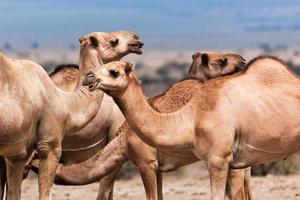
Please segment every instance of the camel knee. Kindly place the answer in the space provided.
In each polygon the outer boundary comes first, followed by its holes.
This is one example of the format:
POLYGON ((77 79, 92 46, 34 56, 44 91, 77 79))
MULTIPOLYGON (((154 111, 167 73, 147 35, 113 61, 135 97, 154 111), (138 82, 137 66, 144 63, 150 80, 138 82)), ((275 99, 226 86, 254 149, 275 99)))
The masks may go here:
POLYGON ((230 160, 232 159, 232 155, 230 154, 223 156, 215 156, 217 155, 210 156, 209 160, 208 158, 208 163, 209 167, 215 168, 215 169, 219 170, 223 170, 225 167, 227 170, 230 160))
POLYGON ((139 164, 138 166, 141 171, 155 172, 156 173, 158 171, 159 167, 158 162, 155 160, 151 160, 153 161, 149 161, 144 163, 139 164))
POLYGON ((158 169, 159 165, 157 160, 151 160, 153 161, 149 161, 147 164, 147 167, 153 171, 155 171, 155 173, 158 169))
POLYGON ((37 145, 37 149, 36 149, 40 159, 47 159, 47 158, 49 154, 49 153, 53 153, 55 157, 60 157, 61 151, 61 147, 59 145, 55 145, 48 143, 40 143, 37 145))
POLYGON ((45 143, 40 143, 42 144, 38 144, 37 148, 37 152, 39 156, 40 159, 45 159, 47 158, 50 151, 50 147, 51 148, 49 144, 45 143))

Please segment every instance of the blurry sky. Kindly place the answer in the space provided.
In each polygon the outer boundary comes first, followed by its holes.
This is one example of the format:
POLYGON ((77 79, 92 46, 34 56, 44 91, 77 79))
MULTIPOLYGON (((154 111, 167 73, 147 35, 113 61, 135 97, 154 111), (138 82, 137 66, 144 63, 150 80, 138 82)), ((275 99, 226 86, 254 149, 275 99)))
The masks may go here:
POLYGON ((30 48, 32 42, 37 42, 41 48, 68 48, 72 43, 77 45, 79 36, 94 31, 130 30, 139 34, 145 42, 147 48, 176 48, 180 49, 203 48, 244 48, 255 47, 261 43, 269 43, 273 45, 279 45, 300 46, 300 1, 294 0, 179 0, 109 0, 105 1, 99 0, 74 0, 70 1, 54 0, 0 0, 0 46, 9 43, 18 48, 30 48))

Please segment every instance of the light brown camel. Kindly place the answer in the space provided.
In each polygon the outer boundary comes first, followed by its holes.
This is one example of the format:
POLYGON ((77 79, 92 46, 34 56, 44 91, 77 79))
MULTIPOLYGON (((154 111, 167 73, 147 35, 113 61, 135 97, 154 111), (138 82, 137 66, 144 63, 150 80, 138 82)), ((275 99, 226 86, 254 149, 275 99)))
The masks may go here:
MULTIPOLYGON (((84 128, 76 132, 65 133, 62 144, 62 154, 60 162, 64 164, 76 163, 87 159, 99 152, 113 137, 114 139, 117 130, 125 120, 123 115, 110 96, 104 94, 102 99, 100 108, 95 118, 88 123, 84 128)), ((102 61, 104 63, 120 59, 130 53, 138 54, 142 54, 141 47, 142 49, 143 44, 137 35, 134 32, 121 31, 117 32, 107 33, 99 40, 99 47, 99 54, 102 61)), ((56 86, 65 91, 71 91, 75 88, 77 83, 79 80, 79 70, 77 65, 60 65, 50 75, 50 77, 56 86)), ((113 187, 114 180, 119 169, 117 169, 106 177, 101 180, 97 199, 101 200, 108 199, 112 199, 113 187)), ((34 160, 35 165, 38 165, 38 159, 34 160)), ((34 171, 38 172, 38 168, 34 167, 34 171)))
MULTIPOLYGON (((90 92, 79 82, 73 92, 64 92, 56 87, 42 67, 30 61, 24 60, 13 60, 0 53, 1 71, 0 77, 2 88, 2 97, 1 106, 2 112, 0 130, 2 136, 0 142, 0 154, 5 158, 7 181, 7 194, 6 199, 20 199, 20 192, 24 166, 34 148, 38 151, 40 162, 39 185, 40 193, 40 199, 51 199, 50 191, 53 181, 57 164, 61 154, 61 141, 64 134, 78 130, 85 126, 96 114, 103 96, 103 92, 90 92)), ((106 33, 93 33, 80 38, 81 45, 80 56, 80 80, 82 80, 86 72, 92 68, 102 64, 99 43, 106 33)))
POLYGON ((192 99, 181 109, 171 113, 159 113, 151 108, 146 99, 133 71, 133 64, 128 62, 112 62, 93 72, 89 72, 84 81, 85 85, 92 83, 90 90, 99 88, 111 95, 120 108, 132 129, 147 143, 163 151, 172 151, 179 154, 184 155, 183 151, 191 151, 198 159, 204 159, 207 163, 210 174, 211 186, 211 200, 224 199, 228 168, 243 168, 257 164, 286 158, 300 149, 299 139, 300 135, 300 79, 289 70, 287 65, 277 58, 265 56, 254 59, 248 65, 248 69, 243 73, 211 80, 203 84, 195 85, 196 91, 192 99))
MULTIPOLYGON (((117 138, 111 143, 101 152, 96 155, 91 159, 79 164, 69 165, 61 165, 57 171, 56 182, 75 184, 87 184, 99 179, 114 169, 122 165, 127 159, 133 162, 139 168, 144 184, 148 200, 151 199, 162 199, 162 177, 161 172, 170 171, 174 170, 182 166, 199 160, 191 154, 186 158, 177 155, 172 152, 158 152, 155 148, 151 147, 138 138, 125 122, 119 130, 117 138)), ((208 66, 217 68, 218 63, 223 63, 219 67, 219 71, 225 71, 225 68, 229 68, 228 73, 243 69, 245 62, 241 56, 233 54, 223 54, 212 52, 199 53, 193 54, 193 62, 189 70, 190 76, 199 75, 195 73, 191 74, 191 69, 195 68, 199 71, 207 70, 208 66)), ((168 113, 180 109, 192 97, 193 89, 193 85, 199 84, 198 80, 192 79, 185 85, 181 85, 181 90, 185 91, 178 93, 175 85, 169 89, 166 93, 160 96, 149 99, 148 101, 153 108, 160 112, 168 113)), ((230 185, 228 195, 230 199, 251 199, 250 184, 249 186, 250 171, 246 171, 248 177, 244 178, 244 170, 234 170, 231 175, 236 176, 228 180, 235 181, 234 185, 230 185), (246 185, 244 189, 244 179, 246 185)), ((203 80, 207 80, 202 77, 197 76, 203 80)), ((214 70, 214 73, 218 71, 214 70)))

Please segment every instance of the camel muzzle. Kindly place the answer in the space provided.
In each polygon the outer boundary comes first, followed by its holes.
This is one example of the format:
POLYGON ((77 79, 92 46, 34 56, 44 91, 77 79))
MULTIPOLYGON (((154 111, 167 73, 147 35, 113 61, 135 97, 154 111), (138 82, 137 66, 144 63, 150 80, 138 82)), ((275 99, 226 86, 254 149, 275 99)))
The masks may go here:
POLYGON ((95 90, 100 82, 100 79, 96 78, 96 76, 94 72, 90 71, 85 75, 85 77, 82 83, 84 85, 89 87, 87 88, 91 91, 95 90))
POLYGON ((142 50, 141 49, 144 45, 144 43, 139 40, 137 41, 135 41, 128 44, 128 46, 131 52, 133 53, 140 54, 138 55, 142 54, 142 50))

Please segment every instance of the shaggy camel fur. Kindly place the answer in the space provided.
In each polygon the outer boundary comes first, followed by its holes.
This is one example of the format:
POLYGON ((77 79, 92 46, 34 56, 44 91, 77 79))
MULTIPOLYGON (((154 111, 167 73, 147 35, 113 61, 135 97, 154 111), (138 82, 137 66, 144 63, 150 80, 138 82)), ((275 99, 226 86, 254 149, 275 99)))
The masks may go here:
POLYGON ((185 151, 191 151, 198 159, 204 159, 207 163, 210 174, 211 186, 211 200, 224 199, 227 174, 229 168, 237 169, 286 158, 299 150, 300 124, 300 79, 290 71, 285 63, 274 57, 257 57, 249 63, 245 72, 234 75, 211 80, 204 84, 195 85, 195 92, 193 98, 181 109, 171 113, 158 113, 149 106, 146 99, 133 71, 133 64, 126 62, 114 62, 87 74, 84 83, 88 84, 92 83, 90 90, 99 88, 112 95, 132 129, 147 143, 163 151, 169 151, 183 155, 185 151))
MULTIPOLYGON (((191 159, 192 155, 187 159, 181 158, 173 154, 173 152, 160 152, 146 144, 135 135, 133 131, 129 128, 126 121, 118 131, 118 135, 114 142, 110 143, 106 148, 91 159, 78 165, 62 166, 57 171, 56 182, 68 182, 74 184, 85 184, 90 183, 102 177, 114 169, 122 165, 127 159, 132 161, 139 168, 144 184, 148 199, 162 199, 161 172, 174 170, 181 166, 197 161, 197 158, 191 159)), ((194 83, 196 85, 200 83, 194 79, 189 81, 185 85, 181 84, 181 89, 186 92, 178 93, 175 85, 171 88, 163 95, 149 99, 148 101, 153 108, 160 112, 168 113, 180 109, 192 96, 194 83)), ((228 73, 243 69, 245 62, 241 56, 232 54, 223 54, 212 52, 198 53, 193 55, 193 62, 189 71, 191 73, 193 68, 201 71, 205 70, 210 66, 218 67, 216 63, 222 62, 222 67, 220 66, 220 71, 225 71, 225 68, 229 68, 228 73)), ((236 171, 231 172, 233 177, 229 179, 234 185, 230 185, 228 195, 230 199, 251 199, 249 180, 250 176, 250 170, 245 178, 244 177, 244 170, 236 171), (244 178, 246 187, 244 188, 244 178)), ((192 73, 188 75, 193 76, 198 74, 192 73)))

